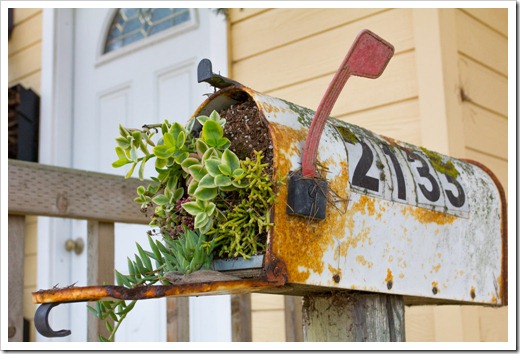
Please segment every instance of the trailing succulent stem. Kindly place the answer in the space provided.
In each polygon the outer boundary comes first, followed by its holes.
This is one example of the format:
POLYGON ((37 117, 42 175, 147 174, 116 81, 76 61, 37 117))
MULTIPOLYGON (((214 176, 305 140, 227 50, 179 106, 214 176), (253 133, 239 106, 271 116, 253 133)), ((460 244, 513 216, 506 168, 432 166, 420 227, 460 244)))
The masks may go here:
MULTIPOLYGON (((124 275, 115 269, 116 282, 118 286, 124 286, 129 288, 152 285, 159 282, 165 285, 171 285, 164 275, 171 272, 186 274, 202 269, 209 269, 213 258, 214 241, 206 241, 205 236, 190 230, 184 230, 176 240, 166 239, 164 243, 154 239, 148 234, 148 240, 152 251, 146 251, 136 242, 138 253, 134 255, 134 261, 127 257, 128 265, 128 274, 124 275)), ((99 334, 99 340, 103 342, 112 341, 120 325, 135 305, 136 301, 114 300, 97 301, 96 307, 86 306, 98 319, 105 320, 106 328, 110 334, 107 338, 99 334)))
POLYGON ((240 256, 246 259, 265 250, 265 239, 269 227, 273 225, 270 220, 270 209, 276 199, 275 186, 282 181, 272 182, 270 176, 265 173, 268 164, 262 164, 262 152, 255 152, 256 160, 247 159, 241 162, 241 167, 244 171, 244 178, 246 186, 238 191, 235 205, 227 205, 224 212, 224 222, 220 223, 210 232, 215 235, 214 240, 220 256, 236 257, 240 256), (264 236, 263 240, 258 236, 264 236))
MULTIPOLYGON (((117 285, 131 288, 159 283, 170 286, 166 273, 188 274, 201 269, 209 269, 214 257, 248 257, 265 251, 268 230, 272 225, 270 218, 270 210, 276 198, 276 187, 282 180, 272 181, 267 163, 262 163, 262 151, 254 151, 255 159, 240 160, 230 148, 231 142, 224 134, 225 121, 215 110, 211 115, 196 117, 201 126, 200 132, 192 132, 193 119, 186 129, 178 123, 165 122, 161 124, 146 125, 141 129, 128 129, 120 126, 116 150, 117 158, 112 167, 129 166, 126 177, 131 177, 137 167, 139 179, 144 180, 145 166, 153 160, 156 174, 151 177, 152 183, 138 187, 135 201, 141 205, 141 209, 150 219, 150 225, 156 229, 148 231, 149 251, 136 244, 137 252, 133 260, 128 257, 128 273, 125 275, 115 270, 117 285), (151 239, 156 235, 162 236, 162 241, 151 239)), ((106 337, 100 336, 100 341, 112 341, 118 328, 136 302, 116 301, 101 301, 88 309, 100 319, 107 320, 106 325, 110 335, 106 337)))

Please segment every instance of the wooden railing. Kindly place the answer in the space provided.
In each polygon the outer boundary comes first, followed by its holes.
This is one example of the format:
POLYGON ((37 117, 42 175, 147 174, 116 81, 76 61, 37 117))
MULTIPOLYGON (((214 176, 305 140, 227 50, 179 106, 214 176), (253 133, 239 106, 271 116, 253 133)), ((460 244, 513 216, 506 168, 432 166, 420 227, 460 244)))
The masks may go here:
MULTIPOLYGON (((15 160, 8 160, 8 287, 8 297, 9 341, 21 341, 23 330, 23 296, 25 225, 25 215, 31 215, 55 217, 87 220, 87 285, 110 284, 114 282, 114 223, 148 224, 148 221, 137 208, 125 207, 135 204, 136 188, 144 182, 134 179, 124 179, 118 176, 51 166, 15 160)), ((189 298, 167 298, 167 341, 189 341, 189 298)), ((244 295, 232 295, 232 341, 252 341, 251 310, 251 301, 250 294, 244 295)), ((286 311, 285 316, 287 341, 301 341, 301 308, 294 297, 286 297, 286 311)), ((93 316, 89 315, 87 341, 97 341, 98 333, 104 333, 106 327, 93 316)))

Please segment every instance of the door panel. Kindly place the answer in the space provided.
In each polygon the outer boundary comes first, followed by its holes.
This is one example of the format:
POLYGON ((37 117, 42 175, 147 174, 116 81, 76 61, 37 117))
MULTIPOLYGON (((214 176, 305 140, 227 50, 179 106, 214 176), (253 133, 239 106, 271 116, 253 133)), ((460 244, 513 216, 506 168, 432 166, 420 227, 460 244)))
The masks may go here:
MULTIPOLYGON (((114 160, 113 155, 110 151, 106 151, 106 147, 114 141, 114 136, 117 137, 119 124, 126 126, 129 119, 129 112, 131 112, 130 102, 131 86, 122 86, 106 92, 99 96, 96 104, 97 112, 96 116, 98 129, 99 141, 96 145, 97 151, 95 155, 97 162, 96 170, 102 172, 114 174, 114 169, 111 165, 114 160)), ((78 155, 84 154, 84 151, 79 151, 78 155)))
POLYGON ((156 102, 154 106, 157 108, 157 113, 155 116, 160 119, 171 116, 172 112, 178 114, 177 120, 182 120, 182 117, 188 117, 194 112, 189 110, 193 105, 192 95, 184 88, 192 86, 196 79, 191 71, 195 64, 192 62, 181 67, 168 68, 156 74, 156 82, 155 89, 156 93, 155 98, 156 102), (174 97, 170 96, 173 92, 174 97))

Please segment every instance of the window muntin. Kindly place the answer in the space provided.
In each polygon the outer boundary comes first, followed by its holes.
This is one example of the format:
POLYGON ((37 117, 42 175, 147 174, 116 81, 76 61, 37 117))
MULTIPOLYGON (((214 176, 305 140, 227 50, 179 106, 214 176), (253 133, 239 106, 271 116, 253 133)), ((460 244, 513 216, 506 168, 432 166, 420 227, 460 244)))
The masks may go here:
POLYGON ((121 8, 116 14, 109 29, 104 49, 104 53, 111 52, 130 44, 138 41, 170 28, 174 27, 183 23, 190 21, 191 17, 189 9, 173 8, 121 8))

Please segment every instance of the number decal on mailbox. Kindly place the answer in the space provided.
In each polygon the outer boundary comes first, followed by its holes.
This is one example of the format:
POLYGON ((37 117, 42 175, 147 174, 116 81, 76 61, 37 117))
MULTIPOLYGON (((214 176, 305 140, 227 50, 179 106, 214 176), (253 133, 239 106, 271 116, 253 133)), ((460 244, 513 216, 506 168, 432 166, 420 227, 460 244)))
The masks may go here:
POLYGON ((451 190, 447 190, 445 191, 449 201, 455 207, 460 208, 464 206, 466 200, 464 190, 459 182, 455 179, 448 175, 444 174, 444 176, 447 180, 450 183, 456 186, 457 191, 458 193, 456 197, 451 190))
POLYGON ((417 183, 421 191, 423 196, 427 199, 432 202, 437 202, 440 197, 440 189, 436 179, 431 173, 430 168, 425 159, 418 155, 417 153, 412 152, 408 154, 408 161, 412 162, 415 161, 419 161, 422 165, 416 169, 420 177, 424 178, 428 181, 430 186, 424 183, 417 183))
POLYGON ((359 143, 362 147, 362 154, 360 159, 354 170, 352 178, 352 184, 362 188, 366 188, 375 192, 379 192, 379 181, 377 178, 366 175, 372 166, 374 161, 374 154, 370 147, 364 142, 360 141, 359 143))
POLYGON ((344 138, 349 160, 349 176, 352 190, 360 193, 372 195, 380 198, 427 208, 460 216, 468 216, 469 208, 464 187, 458 173, 454 175, 444 171, 438 167, 441 156, 435 155, 436 161, 431 160, 431 154, 427 154, 423 151, 413 149, 408 146, 402 146, 396 143, 391 143, 373 136, 368 137, 364 135, 349 131, 345 134, 346 128, 341 126, 342 130, 338 129, 344 138))
POLYGON ((406 201, 406 187, 404 175, 402 169, 396 156, 387 144, 382 144, 383 151, 390 159, 396 175, 397 183, 398 199, 406 201))

